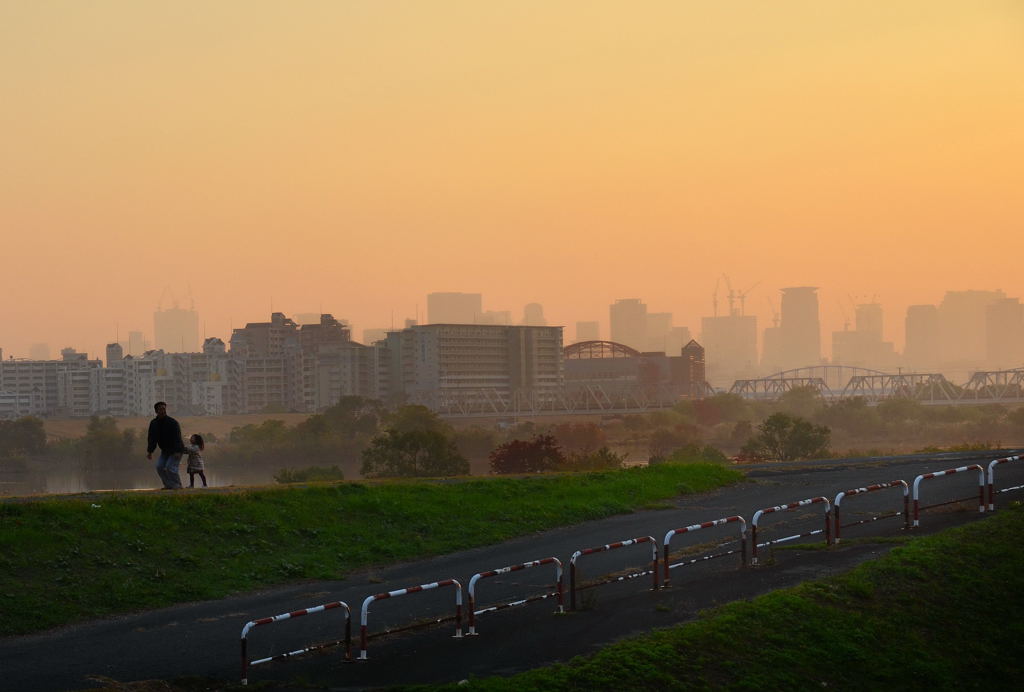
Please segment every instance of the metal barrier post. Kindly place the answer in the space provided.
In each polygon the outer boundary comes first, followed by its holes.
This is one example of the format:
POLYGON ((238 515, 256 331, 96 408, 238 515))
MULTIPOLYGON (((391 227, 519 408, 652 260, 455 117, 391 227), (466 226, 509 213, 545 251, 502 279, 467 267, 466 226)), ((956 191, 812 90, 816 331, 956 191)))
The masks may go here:
MULTIPOLYGON (((835 544, 840 544, 842 525, 840 519, 840 511, 841 503, 844 497, 881 490, 886 488, 902 486, 903 490, 903 504, 904 528, 910 528, 909 509, 909 486, 903 479, 885 483, 871 485, 842 492, 836 495, 833 507, 834 524, 833 537, 835 544)), ((878 518, 870 519, 848 525, 852 526, 869 521, 873 521, 878 518)))
MULTIPOLYGON (((663 543, 663 571, 662 588, 670 588, 670 542, 673 536, 677 534, 688 533, 734 522, 740 522, 740 537, 741 545, 740 549, 742 566, 746 566, 747 561, 746 552, 746 521, 743 517, 736 515, 672 530, 666 533, 663 543)), ((730 554, 735 551, 729 551, 721 556, 730 554)), ((708 557, 703 559, 712 559, 708 557)))
POLYGON ((919 501, 919 489, 922 481, 973 470, 977 471, 979 475, 979 512, 985 512, 985 471, 978 463, 942 471, 923 474, 916 477, 913 483, 913 527, 919 527, 920 510, 923 509, 961 502, 971 498, 964 498, 936 504, 921 508, 919 501))
POLYGON ((367 652, 368 636, 368 609, 371 602, 434 589, 447 586, 454 586, 456 590, 456 611, 455 615, 456 625, 456 633, 453 638, 462 638, 461 618, 462 604, 462 587, 460 582, 454 579, 446 580, 368 596, 364 601, 361 608, 360 649, 358 660, 363 661, 368 660, 367 652))
MULTIPOLYGON (((994 501, 996 493, 994 486, 994 474, 995 466, 1001 464, 1021 460, 1022 456, 1013 456, 1004 458, 992 460, 988 465, 988 499, 989 497, 988 507, 989 511, 994 511, 995 507, 994 501)), ((999 492, 1005 492, 1024 488, 1024 484, 1005 489, 999 492)))
POLYGON ((349 607, 346 603, 338 601, 318 606, 294 611, 270 617, 263 618, 246 623, 241 633, 241 685, 247 685, 248 668, 253 665, 286 658, 333 645, 333 643, 309 647, 278 655, 252 661, 248 661, 247 648, 247 637, 250 630, 256 627, 338 608, 344 608, 346 615, 345 640, 344 638, 346 660, 351 660, 351 612, 349 607))
MULTIPOLYGON (((652 536, 643 536, 602 546, 575 551, 570 560, 570 611, 576 611, 577 571, 576 563, 579 557, 587 555, 643 543, 650 543, 652 547, 652 559, 653 589, 658 589, 658 569, 657 544, 652 536)), ((608 580, 601 583, 608 583, 631 577, 608 580)), ((642 576, 647 572, 642 572, 632 576, 642 576)))
POLYGON ((758 566, 758 553, 757 533, 758 523, 761 517, 766 514, 784 511, 788 511, 813 504, 824 503, 825 507, 825 525, 824 530, 815 530, 810 532, 787 537, 768 542, 762 545, 770 545, 824 532, 827 546, 831 544, 831 503, 827 498, 820 496, 783 505, 761 509, 753 515, 751 523, 751 566, 758 566))
POLYGON ((476 613, 475 608, 475 585, 479 580, 547 564, 554 564, 556 568, 556 589, 554 593, 557 597, 559 614, 564 612, 563 600, 562 577, 563 572, 561 561, 553 557, 543 559, 506 567, 476 574, 471 577, 468 587, 468 621, 469 625, 467 636, 477 635, 475 627, 475 616, 482 613, 525 604, 532 601, 545 599, 553 594, 547 594, 484 609, 476 613))

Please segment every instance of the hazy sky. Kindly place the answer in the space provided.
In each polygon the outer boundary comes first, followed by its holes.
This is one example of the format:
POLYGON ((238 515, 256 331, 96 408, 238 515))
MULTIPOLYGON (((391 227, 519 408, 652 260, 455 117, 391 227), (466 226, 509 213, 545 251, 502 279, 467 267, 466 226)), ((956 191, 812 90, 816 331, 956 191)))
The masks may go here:
POLYGON ((507 1, 0 0, 0 348, 24 356, 31 341, 98 351, 119 329, 152 331, 152 312, 165 289, 192 293, 208 335, 229 336, 229 325, 267 319, 271 307, 289 314, 322 310, 353 320, 358 332, 425 311, 427 291, 482 291, 487 309, 511 309, 518 320, 525 302, 540 301, 554 324, 599 319, 607 330, 608 303, 636 296, 697 332, 718 276, 726 272, 738 290, 760 282, 746 303, 767 327, 778 287, 820 285, 825 330, 842 326, 841 304, 876 296, 887 308, 887 336, 901 342, 905 305, 939 302, 945 289, 996 288, 1021 296, 1024 239, 1024 3, 1014 0, 786 0, 507 1))

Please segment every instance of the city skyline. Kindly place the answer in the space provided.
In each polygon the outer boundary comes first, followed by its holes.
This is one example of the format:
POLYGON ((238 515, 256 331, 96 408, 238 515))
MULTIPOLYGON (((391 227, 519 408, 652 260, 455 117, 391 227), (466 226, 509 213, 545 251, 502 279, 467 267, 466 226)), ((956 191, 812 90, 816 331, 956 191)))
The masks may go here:
POLYGON ((649 3, 642 13, 614 2, 405 4, 308 2, 300 13, 273 2, 73 3, 40 0, 0 6, 0 92, 6 105, 0 123, 0 220, 7 263, 0 279, 0 345, 8 355, 26 355, 34 342, 100 354, 105 344, 134 330, 150 334, 153 309, 165 287, 191 288, 200 313, 199 336, 220 336, 272 312, 335 314, 361 331, 425 319, 427 291, 474 291, 518 322, 526 303, 540 302, 548 325, 598 320, 607 336, 607 305, 634 295, 696 335, 722 272, 741 290, 760 282, 745 306, 761 328, 770 325, 777 287, 819 286, 823 350, 857 304, 876 296, 885 307, 885 337, 902 350, 905 307, 940 303, 946 290, 998 290, 1021 296, 1017 259, 1023 250, 1024 82, 1023 14, 1018 3, 908 0, 900 3, 649 3))
MULTIPOLYGON (((700 327, 692 330, 669 312, 651 312, 641 298, 619 298, 606 306, 607 319, 553 324, 565 330, 565 345, 590 339, 614 341, 639 350, 674 354, 693 337, 708 346, 714 358, 732 362, 715 376, 731 379, 826 362, 892 369, 909 365, 921 370, 940 366, 1013 368, 1024 362, 1024 347, 1019 345, 1024 331, 1024 307, 1019 296, 1009 296, 999 290, 946 291, 939 303, 913 305, 896 317, 872 296, 869 302, 857 303, 848 295, 849 307, 842 309, 843 324, 834 329, 820 319, 819 287, 787 287, 780 289, 779 308, 773 302, 771 321, 749 314, 735 294, 726 296, 723 306, 713 299, 712 314, 699 318, 700 327), (911 339, 896 343, 888 324, 897 321, 906 329, 915 324, 911 339), (921 310, 930 310, 932 327, 921 324, 921 310), (798 296, 800 303, 790 303, 790 322, 787 330, 787 296, 798 296), (810 354, 819 353, 817 361, 810 354)), ((543 314, 543 303, 526 303, 521 320, 512 319, 513 310, 491 310, 482 293, 435 292, 425 296, 435 313, 434 320, 406 318, 393 327, 359 327, 344 317, 339 317, 352 341, 367 345, 414 324, 530 324, 528 312, 543 314)), ((110 344, 119 344, 125 355, 140 355, 149 349, 172 353, 199 352, 199 343, 211 337, 228 341, 241 327, 264 319, 249 320, 223 335, 196 332, 201 317, 194 304, 186 309, 175 303, 152 313, 152 331, 129 331, 126 338, 108 341, 94 351, 69 343, 62 348, 99 357, 110 344), (193 348, 168 347, 189 342, 195 337, 193 348)), ((0 354, 7 358, 45 360, 59 348, 31 337, 28 354, 19 354, 0 343, 0 354)), ((275 309, 273 313, 292 317, 297 324, 319 324, 322 313, 290 313, 275 309)))

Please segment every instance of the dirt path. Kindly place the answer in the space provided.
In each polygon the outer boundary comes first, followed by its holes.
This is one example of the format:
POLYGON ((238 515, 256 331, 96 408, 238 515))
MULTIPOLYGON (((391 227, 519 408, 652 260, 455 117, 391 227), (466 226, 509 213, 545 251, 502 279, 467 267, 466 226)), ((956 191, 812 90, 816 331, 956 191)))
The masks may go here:
MULTIPOLYGON (((638 512, 551 531, 497 545, 355 575, 340 581, 307 583, 205 603, 189 604, 66 628, 39 635, 0 640, 4 690, 67 690, 96 686, 93 675, 123 681, 198 676, 237 681, 239 672, 239 632, 246 621, 338 599, 353 606, 354 649, 358 650, 359 607, 369 594, 456 577, 466 586, 473 573, 551 556, 558 557, 567 565, 574 550, 650 534, 660 543, 667 530, 733 514, 750 518, 756 509, 819 495, 833 497, 841 490, 901 478, 911 481, 915 475, 963 463, 963 454, 955 459, 873 461, 842 465, 809 464, 782 472, 751 468, 748 483, 680 500, 672 510, 638 512)), ((691 620, 699 610, 841 571, 886 552, 888 545, 858 544, 831 550, 780 550, 769 556, 770 565, 743 570, 736 555, 672 571, 673 588, 651 592, 648 576, 581 592, 578 612, 555 616, 553 598, 479 617, 479 636, 454 640, 451 622, 370 641, 368 662, 343 663, 340 648, 252 668, 250 680, 301 680, 332 689, 361 689, 405 683, 457 681, 471 676, 506 675, 592 652, 621 637, 691 620)), ((249 655, 254 658, 296 649, 307 643, 340 638, 344 620, 339 610, 255 629, 250 635, 249 655)), ((453 590, 438 590, 375 602, 368 617, 371 634, 421 618, 445 617, 454 611, 453 590)), ((543 592, 554 581, 552 568, 535 568, 480 582, 476 587, 480 606, 543 592)), ((651 561, 648 547, 640 545, 588 558, 579 565, 590 576, 641 569, 651 561)), ((979 518, 976 508, 928 512, 919 533, 925 533, 979 518)), ((887 520, 851 530, 848 535, 890 535, 900 532, 901 520, 887 520)), ((817 506, 791 515, 794 527, 801 531, 821 525, 817 506)), ((977 476, 960 486, 935 486, 931 493, 968 493, 977 476)), ((878 493, 878 502, 896 509, 899 498, 878 493)), ((733 538, 732 530, 723 530, 707 540, 733 538)))

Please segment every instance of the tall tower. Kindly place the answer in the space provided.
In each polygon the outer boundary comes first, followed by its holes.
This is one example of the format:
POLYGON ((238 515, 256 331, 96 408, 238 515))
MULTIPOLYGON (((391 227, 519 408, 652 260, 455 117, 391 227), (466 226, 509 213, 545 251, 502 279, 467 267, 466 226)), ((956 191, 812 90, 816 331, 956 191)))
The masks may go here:
POLYGON ((627 345, 642 352, 647 346, 647 306, 640 299, 619 299, 609 307, 610 319, 610 337, 611 341, 627 345))
POLYGON ((576 342, 595 340, 600 340, 599 324, 597 321, 576 321, 576 342))
POLYGON ((169 353, 191 353, 199 351, 199 322, 198 313, 194 310, 180 308, 176 306, 165 310, 159 310, 154 313, 154 325, 155 347, 169 353))
POLYGON ((1000 369, 1020 368, 1024 363, 1024 307, 1017 298, 1005 298, 988 306, 986 316, 987 356, 987 366, 1000 369))
POLYGON ((961 369, 965 374, 971 369, 977 368, 983 364, 987 356, 986 331, 987 310, 989 306, 1007 298, 1003 291, 967 290, 965 291, 947 291, 939 307, 940 358, 944 367, 948 368, 961 369))
POLYGON ((819 365, 821 357, 821 339, 817 287, 791 287, 782 289, 781 316, 781 334, 783 367, 787 369, 808 366, 819 365))
POLYGON ((905 336, 904 363, 909 369, 919 371, 930 371, 937 366, 940 356, 940 334, 938 308, 933 305, 912 305, 907 308, 905 323, 905 336))
POLYGON ((544 316, 543 308, 540 303, 527 303, 524 308, 522 324, 529 326, 546 326, 547 322, 544 316))

